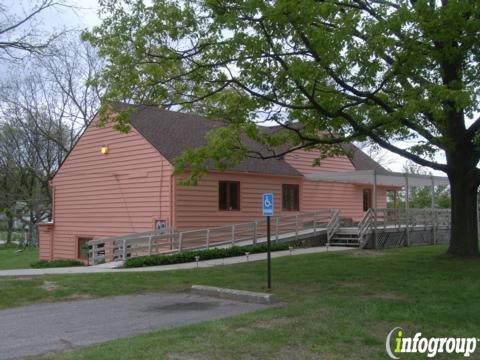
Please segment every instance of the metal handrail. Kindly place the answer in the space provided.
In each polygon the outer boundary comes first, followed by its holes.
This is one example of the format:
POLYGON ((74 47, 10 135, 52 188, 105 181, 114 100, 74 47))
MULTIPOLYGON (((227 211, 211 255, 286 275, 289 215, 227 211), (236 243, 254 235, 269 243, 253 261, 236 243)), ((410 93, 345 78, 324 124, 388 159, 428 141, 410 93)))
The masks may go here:
POLYGON ((168 234, 172 234, 176 232, 175 228, 170 227, 168 228, 155 230, 153 231, 144 232, 140 233, 132 233, 123 235, 107 237, 106 238, 102 238, 91 240, 87 243, 90 245, 96 243, 101 243, 112 240, 120 240, 127 239, 125 240, 132 239, 136 239, 144 237, 147 238, 150 236, 168 234))
POLYGON ((433 209, 429 208, 421 209, 416 208, 402 209, 378 208, 374 217, 374 212, 371 208, 367 211, 358 226, 358 236, 360 243, 360 249, 367 245, 366 234, 371 231, 376 222, 376 227, 377 231, 386 231, 387 228, 404 229, 407 233, 407 240, 409 232, 415 229, 425 230, 430 229, 433 231, 433 238, 435 239, 437 230, 450 228, 450 209, 433 209))
MULTIPOLYGON (((88 243, 91 247, 89 252, 90 262, 94 264, 103 261, 123 260, 129 257, 141 256, 150 254, 179 252, 187 249, 206 248, 217 246, 230 246, 248 243, 255 244, 261 239, 266 239, 266 219, 259 219, 248 223, 234 224, 204 229, 195 229, 179 231, 172 228, 162 232, 157 231, 93 240, 88 243)), ((339 210, 326 209, 313 212, 301 213, 272 217, 272 232, 273 240, 279 241, 288 235, 297 240, 307 232, 312 232, 316 235, 317 230, 321 229, 327 231, 327 237, 331 237, 339 225, 339 210)))
POLYGON ((389 226, 410 228, 417 227, 443 226, 450 227, 450 209, 432 209, 428 208, 422 209, 417 208, 409 209, 393 209, 383 208, 381 209, 377 209, 377 225, 385 227, 389 226))
POLYGON ((332 215, 330 220, 328 224, 327 225, 327 244, 329 244, 331 240, 337 231, 340 225, 340 210, 338 209, 332 209, 331 212, 332 215))
POLYGON ((363 219, 361 221, 358 226, 358 231, 359 247, 362 248, 366 246, 367 241, 365 241, 365 237, 366 233, 370 230, 375 221, 374 217, 374 211, 370 208, 369 208, 364 215, 363 219))

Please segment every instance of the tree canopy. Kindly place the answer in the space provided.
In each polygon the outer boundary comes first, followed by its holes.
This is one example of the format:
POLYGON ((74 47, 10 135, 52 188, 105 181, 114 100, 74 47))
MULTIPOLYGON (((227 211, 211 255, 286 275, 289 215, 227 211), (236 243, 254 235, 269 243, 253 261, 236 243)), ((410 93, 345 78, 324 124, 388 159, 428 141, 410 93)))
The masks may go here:
MULTIPOLYGON (((234 155, 237 162, 244 156, 256 156, 240 145, 240 134, 245 133, 273 148, 282 143, 289 142, 288 152, 300 148, 316 148, 321 145, 368 138, 385 148, 423 166, 446 172, 452 184, 452 240, 449 253, 463 255, 478 255, 478 248, 475 204, 466 200, 476 193, 480 178, 477 166, 480 156, 479 142, 480 118, 475 118, 479 111, 480 2, 453 0, 370 0, 235 1, 221 0, 202 0, 190 1, 156 0, 147 3, 140 0, 102 0, 101 7, 102 24, 84 35, 110 62, 97 81, 108 87, 103 100, 102 115, 108 114, 110 103, 117 101, 143 103, 200 112, 207 116, 228 119, 230 127, 210 136, 210 146, 188 154, 179 161, 180 167, 200 168, 207 158, 222 150, 222 156, 234 155), (286 130, 270 135, 259 131, 258 122, 276 123, 286 130)), ((128 115, 116 117, 118 129, 128 129, 128 115)))

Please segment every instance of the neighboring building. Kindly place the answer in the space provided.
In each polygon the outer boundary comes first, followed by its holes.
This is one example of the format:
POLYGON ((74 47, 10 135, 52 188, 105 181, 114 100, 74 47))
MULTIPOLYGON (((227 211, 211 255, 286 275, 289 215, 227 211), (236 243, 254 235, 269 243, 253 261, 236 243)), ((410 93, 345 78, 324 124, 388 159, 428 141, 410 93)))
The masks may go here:
MULTIPOLYGON (((279 159, 262 160, 249 158, 229 171, 220 172, 213 169, 203 176, 197 186, 183 186, 178 183, 178 177, 173 174, 173 162, 184 150, 204 145, 206 133, 220 124, 196 115, 161 110, 155 107, 140 106, 131 118, 132 130, 126 134, 114 130, 111 124, 97 128, 95 120, 85 131, 52 180, 53 199, 53 222, 40 225, 40 257, 44 259, 65 258, 82 258, 86 256, 86 240, 130 233, 150 231, 162 225, 179 229, 192 229, 247 222, 261 217, 261 193, 272 191, 275 195, 275 214, 280 215, 299 211, 303 212, 331 208, 339 208, 343 217, 358 221, 362 218, 365 210, 372 206, 371 186, 346 183, 309 181, 303 177, 308 174, 331 171, 376 170, 381 174, 387 171, 352 144, 347 146, 353 156, 340 156, 322 160, 320 166, 313 166, 314 159, 319 157, 319 152, 295 151, 279 159)), ((378 187, 378 207, 385 207, 387 187, 378 187)))

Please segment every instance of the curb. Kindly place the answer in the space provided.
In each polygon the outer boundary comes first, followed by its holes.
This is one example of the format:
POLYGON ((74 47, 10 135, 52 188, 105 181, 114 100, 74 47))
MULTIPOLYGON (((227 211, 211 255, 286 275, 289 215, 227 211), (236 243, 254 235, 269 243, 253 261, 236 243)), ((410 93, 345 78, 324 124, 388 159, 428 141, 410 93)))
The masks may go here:
POLYGON ((231 289, 215 287, 199 285, 192 285, 191 292, 195 294, 207 296, 240 301, 244 302, 264 304, 270 305, 280 302, 274 294, 267 293, 263 293, 247 291, 231 289))

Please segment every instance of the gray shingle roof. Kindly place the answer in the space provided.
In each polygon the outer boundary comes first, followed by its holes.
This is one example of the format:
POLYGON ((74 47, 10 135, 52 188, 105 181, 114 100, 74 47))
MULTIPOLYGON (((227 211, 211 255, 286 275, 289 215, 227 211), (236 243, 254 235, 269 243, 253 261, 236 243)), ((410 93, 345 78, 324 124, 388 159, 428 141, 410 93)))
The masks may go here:
POLYGON ((390 172, 353 144, 342 144, 342 146, 353 165, 356 170, 376 170, 379 175, 386 174, 390 173, 390 172))
MULTIPOLYGON (((138 105, 131 117, 131 125, 143 136, 171 163, 186 150, 206 145, 205 135, 209 131, 224 125, 224 122, 210 120, 198 115, 164 110, 157 107, 138 105)), ((243 172, 263 173, 290 176, 303 176, 300 172, 281 158, 265 159, 247 158, 231 170, 243 172)), ((380 174, 388 171, 352 144, 344 144, 343 146, 356 170, 371 170, 376 169, 380 174)), ((258 145, 248 139, 246 145, 255 150, 259 150, 258 145)))
MULTIPOLYGON (((197 115, 163 110, 156 107, 148 106, 137 106, 138 110, 133 113, 131 117, 131 125, 154 146, 169 162, 173 163, 177 157, 181 155, 185 150, 203 146, 207 144, 205 137, 207 132, 225 124, 220 121, 213 121, 197 115)), ((303 176, 300 172, 282 159, 274 158, 265 160, 253 158, 248 158, 230 170, 234 171, 260 173, 290 176, 303 176)), ((256 146, 252 143, 250 147, 252 148, 256 146)), ((215 167, 209 166, 212 170, 215 167)))

